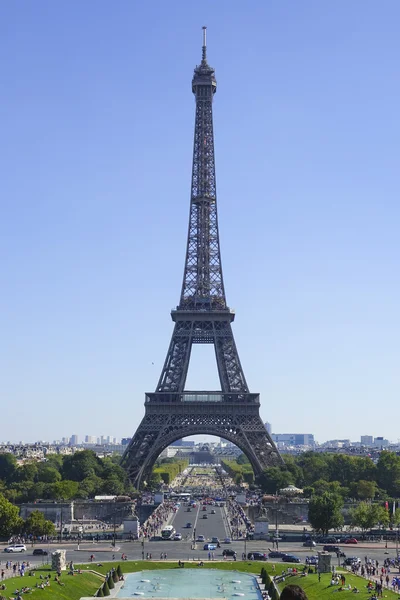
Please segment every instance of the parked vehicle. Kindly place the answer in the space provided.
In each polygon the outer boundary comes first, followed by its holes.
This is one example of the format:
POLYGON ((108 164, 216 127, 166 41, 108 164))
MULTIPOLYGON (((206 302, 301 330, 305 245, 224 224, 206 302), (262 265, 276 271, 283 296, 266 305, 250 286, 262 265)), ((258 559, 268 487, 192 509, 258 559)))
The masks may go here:
POLYGON ((40 548, 35 548, 33 551, 33 555, 42 555, 46 556, 48 555, 48 551, 44 549, 40 548))
POLYGON ((173 538, 174 541, 181 541, 182 539, 182 534, 180 533, 176 533, 173 538))
POLYGON ((305 560, 305 563, 308 565, 318 565, 318 556, 312 556, 308 557, 308 555, 305 560))
POLYGON ((223 556, 232 556, 236 555, 236 554, 235 550, 231 549, 224 549, 222 553, 223 556))
POLYGON ((347 538, 344 543, 347 544, 357 544, 358 542, 359 541, 355 538, 347 538))
POLYGON ((197 541, 200 542, 205 542, 205 538, 204 535, 198 535, 197 537, 197 541))
POLYGON ((9 546, 4 549, 4 552, 9 553, 15 553, 22 552, 26 552, 26 546, 23 544, 14 544, 16 545, 9 546))
POLYGON ((269 558, 283 558, 286 554, 286 553, 278 551, 270 551, 268 555, 269 558))
POLYGON ((348 557, 344 559, 343 566, 352 566, 353 564, 357 564, 361 563, 361 559, 358 557, 348 557))
POLYGON ((284 562, 299 563, 301 562, 301 559, 298 557, 294 555, 290 554, 284 554, 286 555, 282 557, 282 561, 284 562))
POLYGON ((344 553, 340 550, 339 546, 329 545, 325 545, 324 547, 323 545, 323 550, 327 552, 333 552, 340 555, 342 557, 346 557, 345 553, 344 553))
POLYGON ((205 545, 204 543, 203 549, 206 550, 212 551, 216 550, 216 545, 211 543, 206 543, 205 545))
POLYGON ((266 561, 268 557, 265 553, 254 551, 256 552, 249 552, 247 556, 247 559, 250 560, 257 560, 266 561))
POLYGON ((312 548, 316 546, 316 542, 310 539, 311 540, 307 540, 303 543, 303 547, 307 547, 312 548))

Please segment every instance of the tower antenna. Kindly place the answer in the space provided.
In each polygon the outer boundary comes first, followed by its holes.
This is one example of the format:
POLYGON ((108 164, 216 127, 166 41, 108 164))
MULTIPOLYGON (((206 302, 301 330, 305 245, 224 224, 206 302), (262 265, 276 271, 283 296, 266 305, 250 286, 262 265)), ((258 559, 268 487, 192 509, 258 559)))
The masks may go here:
POLYGON ((206 35, 207 27, 205 26, 202 27, 203 32, 203 36, 202 55, 202 62, 206 62, 206 35))

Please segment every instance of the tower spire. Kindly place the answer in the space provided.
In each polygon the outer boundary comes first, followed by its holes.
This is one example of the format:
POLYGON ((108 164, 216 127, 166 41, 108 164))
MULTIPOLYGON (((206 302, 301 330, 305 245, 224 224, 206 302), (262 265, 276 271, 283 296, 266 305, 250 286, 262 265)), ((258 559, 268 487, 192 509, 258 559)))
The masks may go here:
POLYGON ((206 35, 207 27, 205 26, 202 27, 203 32, 203 36, 202 55, 202 63, 207 63, 206 50, 206 35))

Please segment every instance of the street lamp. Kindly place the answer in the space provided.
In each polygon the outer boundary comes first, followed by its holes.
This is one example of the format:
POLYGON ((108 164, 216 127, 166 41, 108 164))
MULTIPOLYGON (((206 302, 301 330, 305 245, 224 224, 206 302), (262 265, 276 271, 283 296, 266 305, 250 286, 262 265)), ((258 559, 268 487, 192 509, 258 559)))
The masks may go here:
POLYGON ((144 550, 145 550, 144 543, 144 534, 142 531, 142 538, 141 542, 142 552, 142 560, 144 560, 145 553, 144 550))

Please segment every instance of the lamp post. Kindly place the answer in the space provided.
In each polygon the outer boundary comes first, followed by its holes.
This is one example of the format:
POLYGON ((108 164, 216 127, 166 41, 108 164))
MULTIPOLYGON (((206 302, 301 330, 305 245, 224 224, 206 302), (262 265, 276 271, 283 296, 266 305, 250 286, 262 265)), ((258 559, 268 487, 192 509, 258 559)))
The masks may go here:
POLYGON ((141 548, 142 546, 142 560, 144 560, 145 552, 144 541, 145 537, 144 539, 144 533, 142 533, 141 548))

